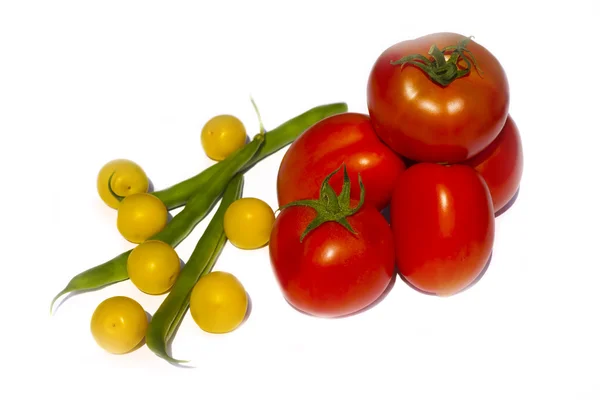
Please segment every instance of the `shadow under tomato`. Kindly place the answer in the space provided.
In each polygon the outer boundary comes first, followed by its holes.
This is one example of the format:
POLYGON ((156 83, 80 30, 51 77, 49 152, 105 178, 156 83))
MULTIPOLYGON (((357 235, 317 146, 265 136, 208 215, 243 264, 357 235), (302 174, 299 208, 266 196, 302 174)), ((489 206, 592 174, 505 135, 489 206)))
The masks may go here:
POLYGON ((149 193, 153 193, 155 191, 155 187, 151 179, 149 177, 148 180, 148 187, 147 192, 149 193))
MULTIPOLYGON (((130 354, 136 351, 145 346, 146 343, 145 336, 135 347, 127 352, 123 353, 124 354, 130 354)), ((144 311, 146 315, 148 323, 150 323, 152 319, 152 315, 147 311, 144 311)))
POLYGON ((167 224, 171 222, 173 218, 173 216, 170 211, 167 214, 167 224))
POLYGON ((495 218, 497 218, 503 214, 511 208, 516 201, 518 197, 520 190, 520 186, 515 193, 515 194, 507 204, 495 213, 495 218))
POLYGON ((334 317, 334 319, 351 317, 368 311, 375 307, 383 301, 391 291, 395 285, 397 273, 395 269, 391 280, 388 285, 378 298, 373 302, 365 307, 352 313, 338 317, 334 317))
POLYGON ((419 162, 412 160, 406 157, 401 155, 402 156, 400 156, 406 167, 406 170, 414 165, 418 164, 419 162))
POLYGON ((436 295, 435 293, 425 291, 415 286, 410 282, 406 279, 406 277, 398 272, 398 275, 403 282, 412 289, 422 294, 433 296, 437 296, 436 295))
MULTIPOLYGON (((493 252, 492 252, 485 265, 481 272, 478 275, 469 285, 452 295, 453 296, 462 293, 466 291, 475 285, 480 281, 487 271, 491 263, 493 252)), ((442 297, 449 297, 447 296, 439 296, 437 293, 425 291, 415 286, 405 278, 402 274, 398 273, 402 281, 408 286, 419 293, 431 296, 442 297)))
POLYGON ((385 208, 380 211, 380 212, 384 218, 385 218, 389 225, 390 223, 391 225, 391 211, 389 203, 385 208))
POLYGON ((141 348, 145 346, 146 342, 145 338, 143 338, 139 344, 134 347, 134 348, 127 352, 122 354, 129 354, 133 353, 141 348))
POLYGON ((251 297, 247 291, 246 290, 246 294, 248 301, 246 312, 244 318, 240 324, 240 327, 247 321, 250 316, 252 312, 252 301, 251 297))

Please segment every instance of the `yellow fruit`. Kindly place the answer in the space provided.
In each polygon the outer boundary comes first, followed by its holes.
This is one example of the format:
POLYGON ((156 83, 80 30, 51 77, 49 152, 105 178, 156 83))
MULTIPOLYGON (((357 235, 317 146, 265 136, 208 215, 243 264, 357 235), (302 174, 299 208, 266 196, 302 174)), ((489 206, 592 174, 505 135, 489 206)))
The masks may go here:
POLYGON ((141 243, 159 232, 166 226, 168 218, 168 210, 162 201, 153 195, 148 193, 137 193, 124 198, 119 205, 117 219, 117 227, 122 236, 127 240, 133 243, 141 243))
POLYGON ((224 231, 229 241, 238 248, 247 249, 254 249, 262 247, 268 243, 275 218, 274 212, 270 206, 262 200, 255 198, 249 197, 237 200, 228 207, 224 216, 224 231))
POLYGON ((226 158, 232 153, 245 145, 247 137, 246 129, 241 121, 233 115, 219 115, 210 119, 204 126, 201 133, 201 143, 204 150, 208 157, 216 161, 220 161, 226 158))
POLYGON ((190 298, 190 314, 197 325, 203 330, 210 333, 227 333, 236 329, 243 321, 245 317, 248 305, 248 301, 246 291, 238 279, 230 273, 218 271, 214 271, 200 278, 193 289, 190 298))
POLYGON ((153 295, 159 295, 168 292, 175 282, 180 272, 180 261, 177 253, 169 244, 156 240, 149 240, 140 244, 132 250, 127 261, 127 267, 128 275, 132 283, 142 292, 153 295))
POLYGON ((145 336, 148 325, 148 320, 145 311, 139 303, 129 297, 121 296, 115 296, 105 300, 98 305, 92 316, 90 326, 93 337, 96 342, 100 347, 109 352, 115 354, 123 354, 129 352, 138 346, 145 336))
POLYGON ((119 196, 124 197, 131 194, 148 192, 149 184, 149 180, 143 169, 133 161, 125 159, 116 159, 107 163, 102 167, 97 176, 97 190, 99 195, 106 205, 117 210, 120 201, 111 194, 108 186, 110 177, 112 174, 111 186, 113 191, 119 196))

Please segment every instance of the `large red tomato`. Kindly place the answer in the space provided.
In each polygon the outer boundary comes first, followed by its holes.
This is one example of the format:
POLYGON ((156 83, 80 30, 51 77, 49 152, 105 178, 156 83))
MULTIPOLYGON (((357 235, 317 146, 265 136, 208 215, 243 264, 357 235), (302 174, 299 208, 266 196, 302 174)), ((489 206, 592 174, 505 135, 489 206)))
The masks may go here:
POLYGON ((443 296, 453 295, 471 284, 483 270, 491 255, 495 233, 495 222, 491 195, 482 177, 472 167, 461 165, 444 166, 430 163, 421 163, 408 168, 399 179, 391 204, 391 224, 394 235, 396 260, 399 272, 410 284, 423 291, 443 296))
POLYGON ((393 238, 389 224, 378 210, 369 204, 349 198, 347 190, 340 192, 339 197, 327 183, 319 198, 291 203, 280 212, 273 226, 269 244, 270 257, 273 270, 285 299, 294 307, 308 314, 323 317, 338 317, 354 313, 367 307, 380 297, 390 283, 395 273, 393 238))
POLYGON ((466 161, 465 164, 470 165, 478 171, 486 182, 491 194, 494 207, 494 212, 497 213, 503 209, 515 195, 518 190, 523 170, 523 150, 519 130, 513 119, 509 116, 504 127, 492 144, 472 158, 466 161))
POLYGON ((385 143, 398 153, 410 159, 421 162, 439 162, 452 163, 464 161, 481 151, 495 139, 504 125, 509 110, 509 86, 502 66, 492 53, 479 44, 461 35, 453 33, 437 33, 398 43, 388 48, 378 57, 370 73, 367 87, 368 109, 376 132, 385 143))
MULTIPOLYGON (((358 113, 344 113, 335 115, 320 121, 307 130, 291 144, 284 156, 279 169, 277 180, 277 191, 279 206, 284 205, 292 201, 318 197, 322 181, 331 171, 339 167, 343 162, 346 166, 352 183, 352 198, 358 199, 359 193, 357 176, 360 172, 366 191, 366 202, 380 210, 386 207, 390 202, 395 182, 405 167, 404 162, 378 138, 374 131, 369 116, 358 113)), ((342 174, 339 173, 332 177, 330 184, 338 192, 342 185, 342 174)))

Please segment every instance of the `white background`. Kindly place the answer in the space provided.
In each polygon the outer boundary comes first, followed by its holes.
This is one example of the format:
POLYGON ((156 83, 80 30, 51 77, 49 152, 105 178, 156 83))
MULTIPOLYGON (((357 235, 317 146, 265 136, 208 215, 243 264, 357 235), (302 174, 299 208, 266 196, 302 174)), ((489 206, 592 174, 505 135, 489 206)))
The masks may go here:
MULTIPOLYGON (((1 398, 20 399, 26 394, 67 399, 175 398, 382 399, 600 399, 600 384, 599 201, 598 128, 599 5, 595 1, 538 2, 338 1, 267 2, 263 1, 118 1, 2 1, 0 10, 0 156, 2 183, 1 332, 3 374, 1 398), (128 280, 99 291, 71 297, 50 317, 49 300, 76 274, 132 247, 115 230, 116 212, 102 204, 94 186, 97 172, 106 161, 122 157, 137 161, 159 190, 211 166, 200 147, 200 130, 206 119, 223 112, 239 116, 252 133, 259 127, 248 97, 254 96, 268 130, 318 104, 346 101, 351 111, 366 112, 366 78, 374 60, 388 45, 432 32, 449 30, 472 36, 497 56, 507 72, 511 93, 510 111, 522 134, 526 162, 520 195, 512 209, 498 219, 493 261, 481 282, 462 294, 445 299, 421 295, 398 280, 387 298, 369 311, 347 319, 315 319, 292 310, 282 298, 270 269, 267 248, 244 252, 228 244, 214 269, 232 271, 245 286, 254 303, 250 318, 237 332, 219 336, 202 333, 187 314, 173 344, 173 357, 193 360, 193 369, 174 368, 144 348, 124 356, 112 356, 95 345, 89 331, 89 318, 100 301, 114 295, 132 296, 152 314, 164 296, 152 297, 138 292, 128 280)), ((283 150, 247 172, 244 195, 260 197, 276 208, 275 176, 283 150)), ((176 249, 185 261, 213 213, 176 249)))

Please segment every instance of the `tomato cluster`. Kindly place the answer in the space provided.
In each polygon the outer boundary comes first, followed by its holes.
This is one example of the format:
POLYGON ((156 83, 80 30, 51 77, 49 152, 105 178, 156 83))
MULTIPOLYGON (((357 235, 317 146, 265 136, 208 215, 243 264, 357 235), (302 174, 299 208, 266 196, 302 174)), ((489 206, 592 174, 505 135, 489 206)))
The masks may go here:
POLYGON ((496 216, 509 206, 519 188, 523 167, 523 153, 519 130, 509 114, 509 86, 503 67, 490 51, 470 38, 453 33, 437 33, 395 44, 387 49, 376 59, 368 78, 367 93, 368 114, 347 112, 327 118, 305 131, 290 147, 284 156, 278 173, 277 190, 280 212, 272 229, 269 247, 272 267, 285 298, 295 308, 312 315, 333 317, 351 314, 371 305, 388 287, 397 271, 414 289, 441 296, 454 295, 471 285, 487 266, 494 245, 496 216), (391 217, 386 221, 381 211, 389 207, 391 217))

